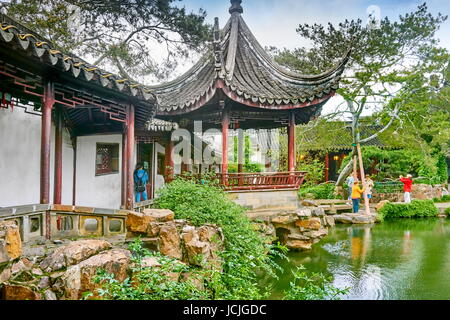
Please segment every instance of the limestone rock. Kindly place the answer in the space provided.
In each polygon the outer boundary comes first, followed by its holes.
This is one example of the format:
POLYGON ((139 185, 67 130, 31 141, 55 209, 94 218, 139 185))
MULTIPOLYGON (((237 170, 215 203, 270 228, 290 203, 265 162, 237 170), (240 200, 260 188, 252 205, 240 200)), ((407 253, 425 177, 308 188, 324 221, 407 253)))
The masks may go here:
POLYGON ((313 200, 309 200, 305 199, 301 201, 301 205, 307 207, 318 207, 318 206, 313 200))
POLYGON ((143 212, 144 215, 151 216, 154 220, 152 221, 162 222, 166 222, 173 221, 174 219, 174 214, 171 210, 165 209, 144 209, 143 212))
POLYGON ((31 271, 33 275, 38 276, 42 276, 43 274, 42 270, 38 268, 33 268, 31 271))
POLYGON ((127 231, 138 233, 147 233, 149 226, 150 222, 169 222, 174 220, 174 214, 171 210, 165 209, 144 209, 142 213, 138 212, 129 211, 127 214, 127 222, 126 220, 127 231))
POLYGON ((30 288, 26 286, 18 285, 7 284, 3 284, 1 291, 1 295, 0 295, 2 300, 41 300, 42 297, 39 293, 35 292, 30 288))
POLYGON ((33 267, 33 263, 29 260, 26 258, 22 258, 17 262, 12 265, 11 270, 12 275, 18 274, 23 272, 26 271, 30 271, 33 267))
POLYGON ((313 208, 312 211, 312 216, 319 217, 321 217, 325 215, 325 212, 323 208, 313 208))
POLYGON ((22 252, 22 245, 20 236, 20 232, 19 228, 14 221, 0 221, 0 263, 8 262, 17 258, 21 256, 22 252))
POLYGON ((43 276, 45 277, 40 278, 38 285, 37 284, 38 289, 42 290, 43 289, 50 287, 51 283, 50 285, 50 278, 47 276, 43 276))
POLYGON ((147 235, 150 237, 155 237, 159 236, 159 233, 162 225, 164 225, 164 223, 155 222, 151 222, 148 224, 147 231, 147 235))
POLYGON ((45 300, 57 300, 56 294, 52 291, 53 290, 48 289, 44 292, 44 296, 45 300))
POLYGON ((355 224, 367 224, 374 223, 375 221, 375 217, 371 216, 364 215, 366 216, 361 215, 353 218, 352 221, 355 224))
POLYGON ((323 217, 325 224, 326 225, 330 227, 334 227, 335 225, 335 218, 332 216, 325 216, 323 217))
POLYGON ((336 223, 352 224, 352 218, 346 215, 335 215, 333 216, 336 223))
POLYGON ((40 266, 44 271, 49 272, 55 271, 78 263, 100 252, 111 248, 111 244, 109 242, 102 240, 80 240, 72 242, 68 245, 62 246, 54 250, 53 253, 48 256, 41 262, 40 266))
POLYGON ((281 224, 288 224, 292 223, 295 219, 288 214, 284 215, 280 215, 273 218, 271 220, 272 223, 281 224))
POLYGON ((141 261, 141 267, 147 268, 157 267, 161 267, 161 263, 159 262, 157 257, 143 257, 141 261))
POLYGON ((305 232, 304 235, 312 239, 319 239, 327 235, 328 234, 328 230, 326 228, 322 228, 322 229, 311 231, 305 232))
POLYGON ((309 217, 313 214, 312 213, 310 208, 302 208, 297 210, 296 211, 296 215, 301 218, 304 217, 309 217))
POLYGON ((298 220, 295 222, 296 226, 307 229, 311 229, 318 230, 321 228, 321 222, 320 218, 315 217, 313 218, 301 220, 298 220))
POLYGON ((8 281, 12 274, 11 272, 11 268, 4 268, 0 273, 0 285, 5 282, 8 281))
POLYGON ((205 225, 198 228, 192 227, 185 227, 183 230, 182 237, 187 257, 186 260, 192 264, 207 267, 221 268, 221 261, 218 254, 222 248, 223 240, 224 240, 222 232, 219 228, 211 225, 205 225))
POLYGON ((308 240, 289 239, 288 240, 286 243, 286 246, 291 249, 296 250, 310 250, 312 245, 312 242, 308 240))
POLYGON ((141 233, 145 233, 147 232, 148 224, 153 221, 154 221, 154 218, 149 215, 143 213, 137 212, 130 212, 127 214, 126 225, 127 231, 132 232, 141 233))
POLYGON ((385 204, 389 203, 389 200, 383 200, 379 202, 375 207, 376 211, 382 210, 381 209, 385 204))
POLYGON ((56 287, 63 291, 65 298, 74 300, 82 298, 82 293, 88 291, 92 292, 97 288, 101 285, 93 282, 93 280, 96 275, 98 269, 102 269, 109 273, 113 273, 117 281, 124 281, 128 276, 127 272, 130 261, 131 254, 128 250, 122 249, 112 249, 107 251, 104 251, 87 259, 76 265, 69 267, 62 277, 57 281, 61 282, 56 287))
POLYGON ((177 229, 175 223, 171 222, 173 223, 168 223, 163 225, 160 229, 159 233, 160 237, 160 252, 165 255, 178 259, 182 259, 182 252, 180 244, 180 237, 177 229))

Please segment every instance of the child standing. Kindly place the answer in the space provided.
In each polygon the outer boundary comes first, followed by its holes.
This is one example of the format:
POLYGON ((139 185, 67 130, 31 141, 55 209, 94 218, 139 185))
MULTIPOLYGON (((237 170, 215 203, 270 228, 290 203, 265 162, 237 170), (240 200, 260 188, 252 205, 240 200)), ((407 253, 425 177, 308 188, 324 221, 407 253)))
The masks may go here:
POLYGON ((364 189, 359 186, 359 181, 357 180, 355 180, 353 185, 351 197, 352 197, 353 209, 353 213, 358 213, 359 211, 359 204, 362 193, 363 195, 364 189))

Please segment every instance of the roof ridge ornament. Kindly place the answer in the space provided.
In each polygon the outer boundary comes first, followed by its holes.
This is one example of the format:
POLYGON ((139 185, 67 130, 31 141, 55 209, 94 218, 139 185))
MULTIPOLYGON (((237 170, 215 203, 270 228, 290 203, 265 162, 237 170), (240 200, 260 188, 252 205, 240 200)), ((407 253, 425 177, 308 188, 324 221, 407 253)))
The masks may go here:
POLYGON ((220 71, 222 67, 223 55, 222 57, 221 43, 220 45, 221 40, 219 22, 219 18, 215 17, 214 21, 213 38, 214 53, 215 61, 215 70, 220 71))
POLYGON ((236 12, 241 14, 243 13, 243 9, 241 5, 242 1, 243 0, 230 0, 231 4, 231 7, 229 9, 229 13, 231 14, 236 13, 236 12))

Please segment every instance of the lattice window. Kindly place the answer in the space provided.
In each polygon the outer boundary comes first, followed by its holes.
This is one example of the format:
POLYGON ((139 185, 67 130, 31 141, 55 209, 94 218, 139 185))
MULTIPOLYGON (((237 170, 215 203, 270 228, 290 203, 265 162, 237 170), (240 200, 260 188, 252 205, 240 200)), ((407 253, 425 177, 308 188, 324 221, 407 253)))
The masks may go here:
POLYGON ((115 173, 119 172, 119 144, 115 144, 97 143, 96 156, 96 175, 101 175, 115 173))

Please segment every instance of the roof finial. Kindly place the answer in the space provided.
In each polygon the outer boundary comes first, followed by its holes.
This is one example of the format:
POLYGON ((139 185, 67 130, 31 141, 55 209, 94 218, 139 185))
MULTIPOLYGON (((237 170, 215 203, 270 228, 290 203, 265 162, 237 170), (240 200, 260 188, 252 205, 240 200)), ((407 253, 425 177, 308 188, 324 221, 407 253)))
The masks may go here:
POLYGON ((243 9, 241 5, 240 5, 242 2, 242 0, 230 0, 230 1, 232 5, 229 10, 229 13, 232 14, 236 12, 241 13, 243 13, 243 9))

